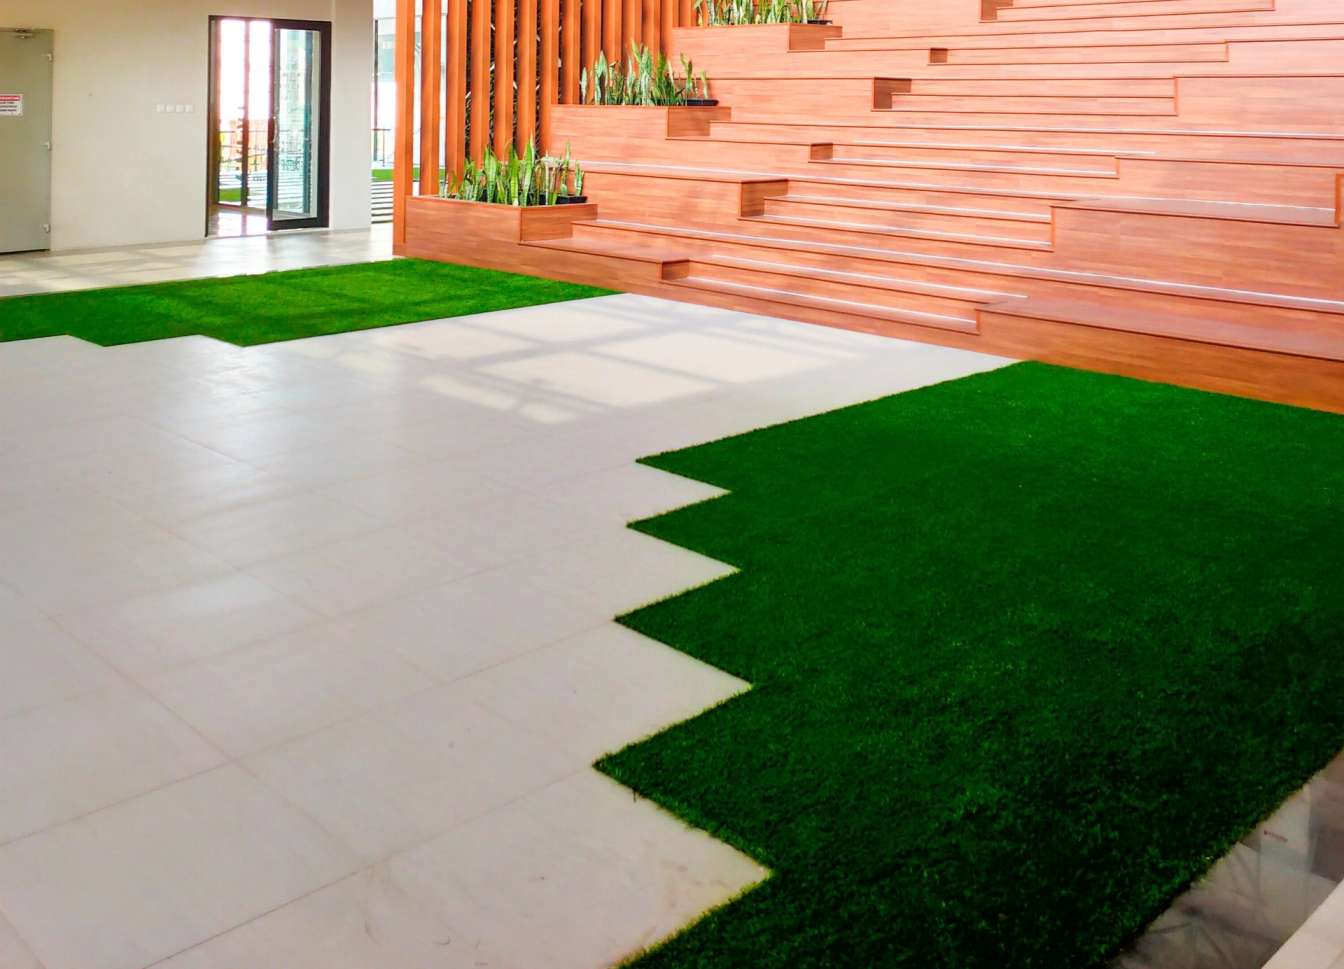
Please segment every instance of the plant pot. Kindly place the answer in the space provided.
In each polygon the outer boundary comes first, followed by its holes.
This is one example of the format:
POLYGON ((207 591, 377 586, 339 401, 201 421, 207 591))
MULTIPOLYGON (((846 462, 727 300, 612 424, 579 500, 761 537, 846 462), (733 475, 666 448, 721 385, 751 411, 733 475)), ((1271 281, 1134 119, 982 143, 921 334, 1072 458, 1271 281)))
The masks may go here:
POLYGON ((398 254, 475 265, 501 265, 500 259, 516 259, 518 243, 529 241, 569 237, 574 222, 597 218, 597 205, 575 204, 519 207, 510 205, 421 196, 407 199, 405 215, 405 242, 398 246, 398 254))
POLYGON ((691 107, 716 107, 719 103, 718 99, 702 98, 686 99, 684 106, 691 107))
POLYGON ((559 196, 556 204, 561 205, 587 204, 587 196, 579 196, 559 196))
POLYGON ((808 20, 805 22, 809 25, 820 26, 829 26, 833 24, 833 20, 808 20))

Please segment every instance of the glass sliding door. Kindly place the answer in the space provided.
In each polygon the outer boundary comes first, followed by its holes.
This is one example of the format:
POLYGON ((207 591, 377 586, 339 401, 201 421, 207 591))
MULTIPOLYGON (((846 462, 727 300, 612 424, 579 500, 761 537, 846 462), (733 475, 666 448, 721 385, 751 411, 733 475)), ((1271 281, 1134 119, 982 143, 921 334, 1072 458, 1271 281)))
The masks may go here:
POLYGON ((268 217, 271 230, 327 226, 328 216, 330 24, 272 21, 270 166, 271 177, 268 187, 268 217))

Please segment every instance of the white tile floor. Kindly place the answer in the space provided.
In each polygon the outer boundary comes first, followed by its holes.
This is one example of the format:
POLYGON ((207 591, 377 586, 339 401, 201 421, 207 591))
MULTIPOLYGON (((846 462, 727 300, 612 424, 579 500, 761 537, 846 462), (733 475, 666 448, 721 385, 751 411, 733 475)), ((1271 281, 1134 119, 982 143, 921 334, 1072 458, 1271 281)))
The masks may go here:
POLYGON ((391 258, 391 226, 382 224, 369 230, 296 232, 262 236, 210 239, 201 241, 81 251, 0 255, 0 297, 27 294, 158 282, 190 278, 258 273, 391 258))
POLYGON ((593 759, 744 690, 747 685, 610 622, 621 611, 727 574, 726 566, 626 530, 626 521, 719 494, 714 488, 632 464, 636 457, 1003 364, 998 358, 637 297, 616 297, 239 350, 200 337, 103 350, 66 338, 0 345, 0 762, 0 969, 459 969, 598 969, 660 938, 767 875, 757 864, 657 810, 590 769, 593 759))

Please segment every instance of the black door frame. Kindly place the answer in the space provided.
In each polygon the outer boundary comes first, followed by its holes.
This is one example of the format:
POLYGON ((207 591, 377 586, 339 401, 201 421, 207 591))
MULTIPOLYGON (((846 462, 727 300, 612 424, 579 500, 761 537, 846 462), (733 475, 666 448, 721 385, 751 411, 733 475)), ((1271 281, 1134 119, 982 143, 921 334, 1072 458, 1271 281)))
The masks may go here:
MULTIPOLYGON (((266 22, 272 26, 272 60, 270 74, 270 100, 271 115, 268 131, 267 157, 268 171, 265 211, 269 231, 330 227, 330 162, 332 58, 332 22, 246 16, 210 15, 208 27, 209 59, 209 88, 206 229, 208 236, 211 211, 218 206, 218 176, 221 160, 219 134, 221 106, 218 95, 221 71, 221 53, 219 41, 219 24, 224 21, 239 21, 249 25, 244 35, 250 38, 250 23, 266 22), (276 52, 278 29, 310 30, 320 34, 320 67, 318 144, 318 215, 313 219, 283 220, 278 227, 274 219, 276 181, 275 174, 276 139, 275 109, 278 92, 278 63, 276 52)), ((250 106, 250 97, 244 109, 241 213, 249 212, 248 143, 250 135, 247 111, 250 106)), ((245 45, 244 84, 250 84, 250 40, 245 45)))
POLYGON ((329 226, 330 198, 329 183, 330 171, 332 22, 323 21, 284 20, 272 19, 271 112, 268 134, 268 165, 271 175, 268 179, 267 196, 268 231, 307 228, 324 228, 329 226), (279 32, 283 30, 309 31, 318 34, 320 41, 318 107, 319 111, 317 148, 318 158, 317 215, 308 219, 284 219, 277 225, 275 214, 278 186, 278 144, 277 131, 279 91, 279 32))

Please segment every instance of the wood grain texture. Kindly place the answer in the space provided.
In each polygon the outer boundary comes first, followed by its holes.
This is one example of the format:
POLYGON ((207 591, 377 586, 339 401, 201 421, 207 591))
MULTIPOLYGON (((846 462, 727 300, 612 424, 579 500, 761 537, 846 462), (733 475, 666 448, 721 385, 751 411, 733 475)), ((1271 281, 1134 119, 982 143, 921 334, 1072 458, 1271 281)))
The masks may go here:
POLYGON ((540 109, 549 144, 569 144, 588 172, 589 206, 498 213, 470 211, 431 199, 400 199, 399 251, 827 324, 1344 411, 1344 10, 1332 0, 1093 0, 1076 3, 925 0, 916 6, 872 0, 834 0, 834 26, 691 27, 684 0, 550 0, 540 0, 541 76, 554 78, 540 109), (688 54, 709 71, 719 108, 581 107, 569 61, 622 54, 632 40, 688 54))
POLYGON ((417 133, 414 97, 412 93, 415 82, 415 34, 417 7, 416 0, 397 0, 397 7, 394 60, 394 77, 398 94, 394 151, 393 202, 393 235, 394 251, 400 252, 405 243, 407 225, 406 204, 412 193, 412 181, 417 133))
POLYGON ((564 0, 562 16, 563 59, 562 78, 560 89, 562 103, 576 104, 579 99, 579 78, 582 67, 581 58, 582 26, 579 0, 564 0))
POLYGON ((470 150, 473 161, 479 165, 487 148, 491 143, 491 130, 490 126, 491 106, 490 88, 491 78, 490 68, 491 58, 490 36, 491 32, 491 0, 471 0, 472 5, 471 14, 471 131, 470 150))
POLYGON ((440 157, 440 130, 442 126, 441 103, 443 92, 441 81, 442 62, 443 0, 422 0, 420 71, 419 81, 421 90, 420 166, 419 190, 421 195, 437 195, 439 191, 440 157))
POLYGON ((494 149, 497 156, 505 157, 514 141, 515 101, 514 89, 515 77, 515 29, 514 4, 507 2, 496 2, 494 6, 494 65, 493 69, 494 101, 493 121, 494 149))
POLYGON ((539 111, 536 93, 538 85, 538 0, 518 0, 517 9, 518 20, 516 50, 517 74, 517 89, 516 112, 517 124, 516 145, 520 153, 537 137, 539 111))
POLYGON ((447 0, 447 80, 444 164, 451 176, 461 176, 467 155, 466 140, 467 119, 466 102, 468 88, 467 66, 468 62, 468 0, 447 0))

